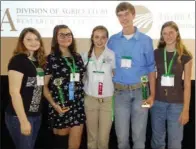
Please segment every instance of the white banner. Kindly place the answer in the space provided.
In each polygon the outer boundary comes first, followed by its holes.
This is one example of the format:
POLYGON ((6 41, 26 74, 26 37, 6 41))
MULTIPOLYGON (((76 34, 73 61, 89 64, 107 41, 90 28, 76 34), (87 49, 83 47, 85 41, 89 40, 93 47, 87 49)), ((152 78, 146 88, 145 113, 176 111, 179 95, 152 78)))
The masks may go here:
MULTIPOLYGON (((90 38, 91 34, 93 28, 98 25, 102 25, 106 26, 109 31, 110 35, 118 32, 122 29, 119 23, 115 13, 116 6, 121 2, 119 1, 1 1, 1 37, 18 37, 22 29, 26 27, 34 27, 41 33, 42 37, 52 37, 52 34, 54 26, 60 24, 64 24, 68 25, 73 32, 76 38, 90 38)), ((130 1, 135 6, 136 10, 136 17, 134 21, 134 25, 138 27, 141 31, 145 33, 154 39, 159 39, 161 27, 164 22, 172 20, 176 22, 179 26, 181 35, 183 39, 195 39, 195 1, 130 1)))

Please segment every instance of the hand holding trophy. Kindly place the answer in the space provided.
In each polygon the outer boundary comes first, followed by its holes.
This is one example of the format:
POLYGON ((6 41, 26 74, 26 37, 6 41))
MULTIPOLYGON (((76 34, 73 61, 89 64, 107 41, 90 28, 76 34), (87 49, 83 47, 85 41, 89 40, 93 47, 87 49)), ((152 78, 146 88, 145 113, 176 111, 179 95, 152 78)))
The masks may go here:
POLYGON ((69 109, 69 107, 65 106, 65 101, 63 91, 61 87, 61 86, 63 82, 63 78, 56 78, 53 82, 53 84, 57 87, 58 91, 58 95, 60 100, 60 105, 56 105, 58 106, 55 108, 57 111, 58 112, 61 114, 67 112, 69 109))
POLYGON ((146 76, 142 76, 141 79, 142 86, 142 90, 143 104, 141 106, 145 108, 150 108, 151 105, 146 102, 146 101, 148 97, 148 86, 147 88, 148 84, 148 77, 146 76))

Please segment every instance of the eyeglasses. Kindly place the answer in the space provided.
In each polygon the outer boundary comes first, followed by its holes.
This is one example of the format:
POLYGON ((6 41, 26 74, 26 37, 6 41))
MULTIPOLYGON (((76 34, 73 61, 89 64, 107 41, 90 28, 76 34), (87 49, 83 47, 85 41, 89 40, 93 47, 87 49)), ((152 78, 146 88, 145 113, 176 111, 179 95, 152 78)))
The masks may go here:
POLYGON ((65 33, 67 34, 63 33, 59 33, 58 35, 60 39, 64 39, 71 38, 72 37, 72 33, 65 33))

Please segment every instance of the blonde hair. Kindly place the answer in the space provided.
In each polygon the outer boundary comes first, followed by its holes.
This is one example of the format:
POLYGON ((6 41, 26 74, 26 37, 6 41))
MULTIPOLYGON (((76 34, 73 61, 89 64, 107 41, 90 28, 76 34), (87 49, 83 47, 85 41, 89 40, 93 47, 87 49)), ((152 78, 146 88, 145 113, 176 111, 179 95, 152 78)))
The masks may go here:
POLYGON ((161 36, 158 44, 158 49, 160 49, 165 48, 166 44, 163 38, 162 33, 163 29, 167 27, 170 27, 174 29, 178 34, 176 40, 176 47, 175 45, 178 55, 179 55, 178 58, 178 62, 181 63, 181 59, 182 55, 188 55, 192 57, 191 53, 187 50, 186 46, 184 45, 180 35, 179 29, 176 23, 172 21, 169 21, 165 23, 162 26, 160 36, 161 36))

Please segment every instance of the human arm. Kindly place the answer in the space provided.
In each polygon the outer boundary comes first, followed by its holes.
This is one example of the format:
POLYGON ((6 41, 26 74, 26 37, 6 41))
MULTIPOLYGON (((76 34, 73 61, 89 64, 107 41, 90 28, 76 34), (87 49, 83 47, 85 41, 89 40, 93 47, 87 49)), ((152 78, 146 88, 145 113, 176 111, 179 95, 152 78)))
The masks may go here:
POLYGON ((48 87, 49 81, 51 77, 51 75, 45 75, 44 80, 44 96, 53 107, 59 114, 62 114, 68 111, 70 109, 67 107, 64 109, 63 109, 54 101, 52 96, 50 92, 48 87))
POLYGON ((184 100, 183 109, 180 116, 179 120, 182 125, 185 125, 189 120, 189 111, 190 101, 191 85, 191 76, 192 64, 192 60, 191 60, 185 64, 184 69, 184 100))
POLYGON ((155 94, 155 89, 156 77, 155 62, 155 57, 152 41, 153 40, 149 38, 148 42, 147 42, 145 54, 146 61, 146 65, 148 73, 148 77, 150 89, 150 95, 145 102, 146 102, 152 106, 154 102, 155 94))
POLYGON ((13 70, 9 70, 8 72, 9 86, 9 91, 11 98, 12 104, 18 118, 20 123, 21 133, 25 135, 30 135, 31 133, 31 127, 30 122, 29 122, 26 114, 25 111, 22 99, 20 92, 22 81, 24 74, 18 71, 13 70))

